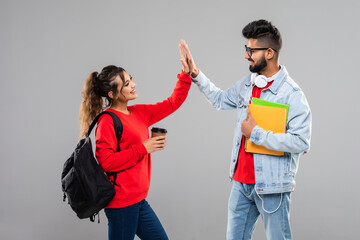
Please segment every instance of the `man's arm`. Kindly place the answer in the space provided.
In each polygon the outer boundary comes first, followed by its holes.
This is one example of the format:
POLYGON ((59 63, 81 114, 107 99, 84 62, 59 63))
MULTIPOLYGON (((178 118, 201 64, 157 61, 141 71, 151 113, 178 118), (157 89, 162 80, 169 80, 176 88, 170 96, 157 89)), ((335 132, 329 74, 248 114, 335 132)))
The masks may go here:
POLYGON ((250 112, 248 112, 248 116, 246 120, 243 121, 241 126, 243 134, 247 137, 250 137, 250 141, 258 145, 262 145, 270 149, 293 153, 304 153, 308 152, 310 148, 311 126, 311 122, 312 118, 310 109, 304 94, 301 90, 292 93, 289 100, 289 112, 286 133, 274 133, 271 131, 266 131, 257 125, 253 119, 250 112))
POLYGON ((237 98, 238 94, 237 93, 238 89, 236 85, 224 91, 214 85, 197 67, 192 56, 189 48, 187 44, 184 40, 181 40, 181 45, 185 51, 186 55, 186 59, 190 70, 192 79, 195 84, 199 87, 199 89, 205 96, 208 100, 216 109, 220 110, 232 109, 237 107, 237 98))
POLYGON ((193 82, 199 87, 199 89, 205 96, 212 105, 214 107, 218 110, 224 110, 233 109, 237 107, 237 103, 238 95, 237 84, 232 87, 224 91, 217 87, 200 71, 197 77, 196 78, 192 78, 193 82))

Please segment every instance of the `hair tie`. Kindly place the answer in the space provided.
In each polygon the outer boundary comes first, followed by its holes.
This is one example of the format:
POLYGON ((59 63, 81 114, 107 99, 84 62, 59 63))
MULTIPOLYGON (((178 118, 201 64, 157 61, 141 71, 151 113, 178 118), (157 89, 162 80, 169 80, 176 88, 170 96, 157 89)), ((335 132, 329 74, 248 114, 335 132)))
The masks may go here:
POLYGON ((98 72, 93 72, 91 80, 92 82, 93 87, 93 91, 98 95, 100 95, 100 91, 98 90, 100 90, 98 86, 99 81, 98 74, 99 76, 98 72))
POLYGON ((92 78, 93 84, 97 84, 96 83, 98 80, 98 72, 93 72, 92 76, 94 76, 92 78))

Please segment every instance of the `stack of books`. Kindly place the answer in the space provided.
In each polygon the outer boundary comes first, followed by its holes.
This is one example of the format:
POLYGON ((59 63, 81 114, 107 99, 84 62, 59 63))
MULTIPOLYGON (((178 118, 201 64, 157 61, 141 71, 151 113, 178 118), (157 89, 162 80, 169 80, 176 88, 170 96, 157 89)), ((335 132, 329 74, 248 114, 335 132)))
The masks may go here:
MULTIPOLYGON (((249 104, 249 109, 252 115, 258 126, 267 131, 271 131, 274 133, 285 133, 286 129, 286 125, 289 107, 288 105, 273 102, 257 98, 253 98, 251 104, 249 104)), ((245 148, 246 152, 256 153, 261 154, 266 154, 270 155, 283 156, 284 152, 266 148, 265 146, 255 144, 255 143, 251 142, 247 138, 245 148)))

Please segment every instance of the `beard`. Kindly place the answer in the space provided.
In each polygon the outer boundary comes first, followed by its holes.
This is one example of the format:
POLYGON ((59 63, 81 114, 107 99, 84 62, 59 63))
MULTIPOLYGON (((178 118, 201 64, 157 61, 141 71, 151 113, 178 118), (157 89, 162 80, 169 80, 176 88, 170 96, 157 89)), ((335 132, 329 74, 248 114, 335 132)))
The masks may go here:
MULTIPOLYGON (((261 71, 266 67, 267 67, 267 62, 264 56, 258 61, 260 62, 253 64, 255 65, 249 66, 249 68, 250 72, 255 73, 259 73, 259 75, 261 71)), ((249 59, 249 61, 253 61, 255 60, 249 59)))

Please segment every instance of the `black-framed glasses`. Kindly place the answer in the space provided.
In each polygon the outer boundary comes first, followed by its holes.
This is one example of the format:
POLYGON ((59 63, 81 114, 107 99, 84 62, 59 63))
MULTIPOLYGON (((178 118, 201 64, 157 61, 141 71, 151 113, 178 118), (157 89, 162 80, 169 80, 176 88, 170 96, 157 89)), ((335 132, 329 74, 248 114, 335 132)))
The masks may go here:
POLYGON ((276 53, 277 51, 277 50, 273 48, 270 47, 266 48, 253 48, 247 47, 245 44, 245 49, 249 56, 251 57, 254 51, 259 50, 266 50, 270 48, 274 50, 276 53))

